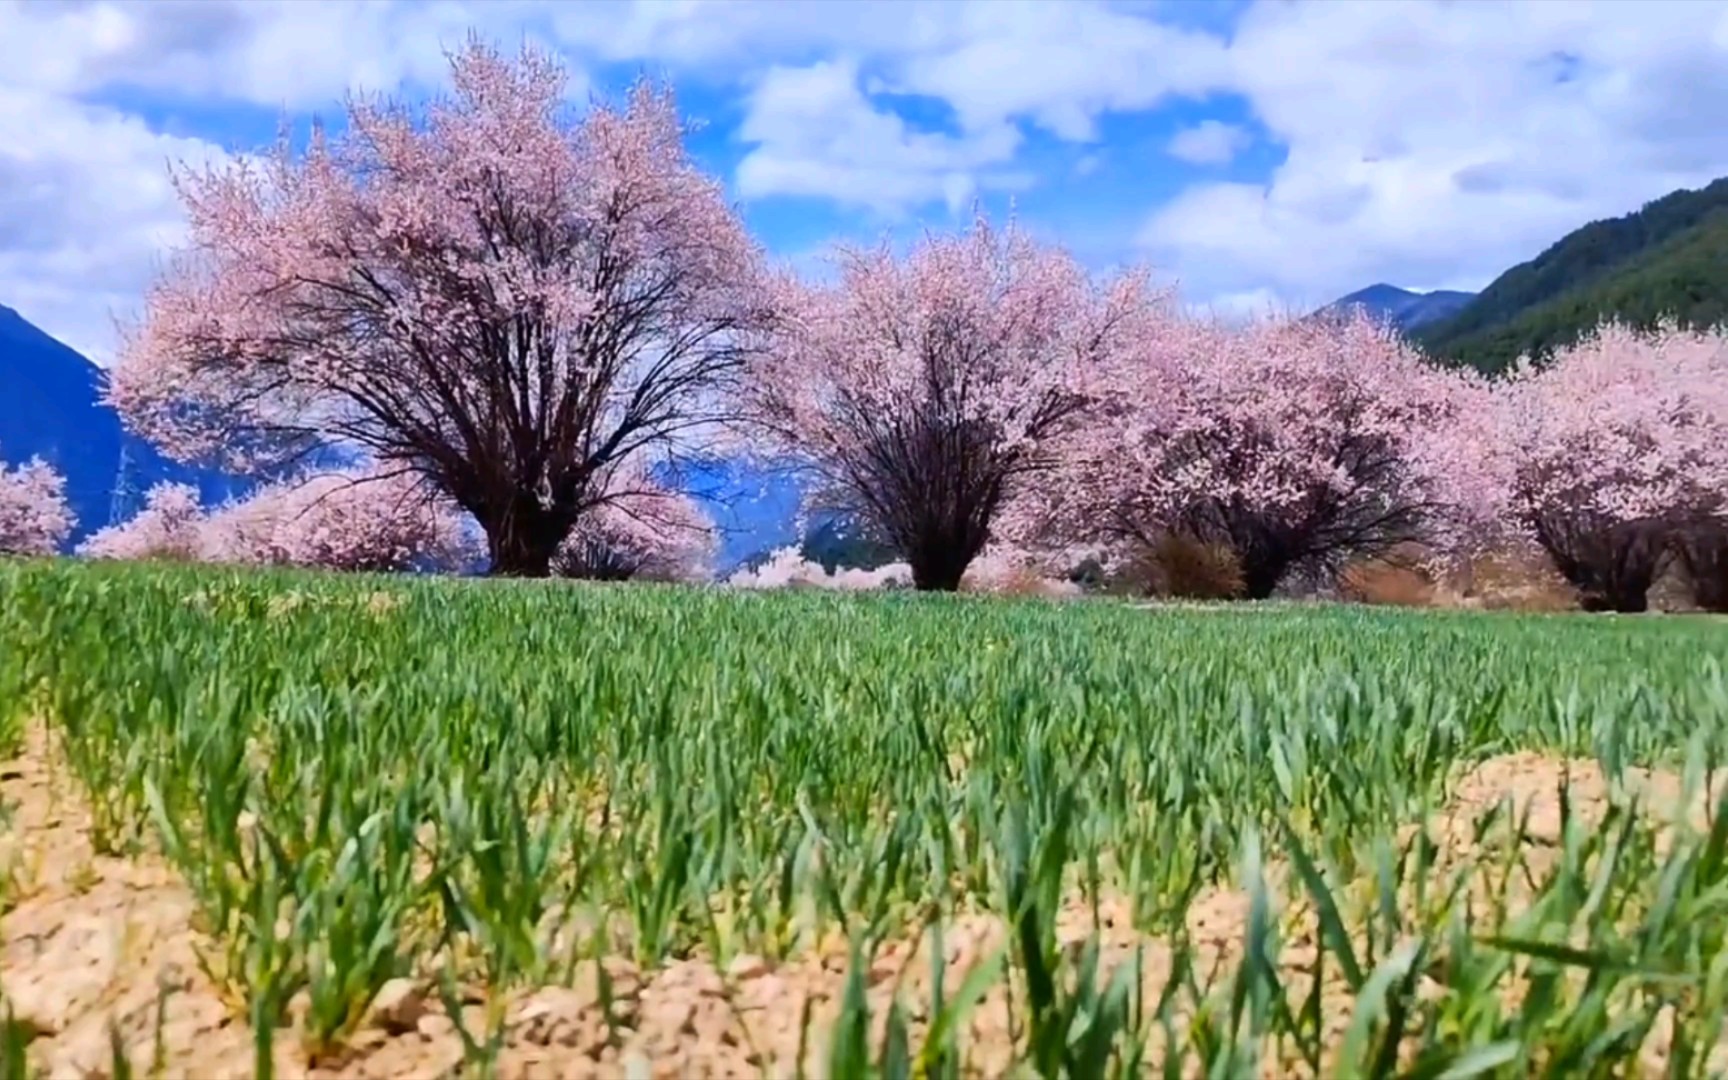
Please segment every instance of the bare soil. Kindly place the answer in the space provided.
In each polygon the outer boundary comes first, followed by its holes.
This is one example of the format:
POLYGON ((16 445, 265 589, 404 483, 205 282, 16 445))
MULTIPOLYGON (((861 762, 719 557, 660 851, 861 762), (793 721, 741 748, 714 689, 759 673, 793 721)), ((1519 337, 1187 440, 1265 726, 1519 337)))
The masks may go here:
MULTIPOLYGON (((83 805, 38 729, 21 757, 0 767, 0 794, 12 812, 0 844, 0 871, 11 874, 0 932, 0 984, 31 1039, 32 1064, 51 1077, 110 1077, 117 1045, 140 1075, 246 1077, 253 1075, 253 1041, 242 1003, 225 1000, 200 968, 193 898, 174 872, 157 857, 108 858, 95 854, 83 805)), ((518 992, 499 1002, 507 1033, 497 1072, 505 1078, 613 1076, 778 1076, 793 1073, 807 1002, 814 1020, 804 1065, 819 1076, 826 1056, 824 1033, 843 993, 847 953, 838 939, 791 964, 740 956, 723 968, 696 958, 644 973, 620 958, 607 961, 615 1002, 608 1024, 591 965, 583 965, 575 985, 518 992)), ((340 1058, 308 1062, 292 1025, 275 1039, 276 1075, 288 1077, 437 1077, 450 1075, 463 1059, 463 1044, 433 989, 399 979, 386 987, 365 1023, 340 1058)), ((1596 765, 1515 754, 1488 761, 1460 776, 1451 819, 1465 822, 1507 796, 1532 808, 1530 833, 1537 844, 1558 838, 1558 785, 1565 779, 1575 808, 1598 817, 1608 802, 1609 786, 1596 765)), ((931 967, 923 939, 885 946, 868 975, 868 996, 878 1025, 897 992, 909 1009, 915 1039, 924 1025, 931 967)), ((1239 891, 1216 890, 1200 895, 1187 914, 1201 975, 1237 959, 1249 904, 1239 891)), ((1156 996, 1169 973, 1171 954, 1165 943, 1132 930, 1125 904, 1103 902, 1099 910, 1104 966, 1110 969, 1139 953, 1146 992, 1156 996)), ((1009 994, 1000 984, 973 1014, 966 1040, 971 1068, 978 1075, 1002 1075, 1011 1056, 1009 994)), ((944 931, 948 992, 1006 939, 1000 919, 981 914, 956 917, 944 931)), ((1300 925, 1286 932, 1283 961, 1295 975, 1314 963, 1314 934, 1300 925)), ((1081 941, 1092 928, 1092 908, 1077 899, 1061 914, 1060 935, 1066 944, 1081 941)), ((1672 775, 1642 773, 1635 778, 1655 804, 1677 805, 1680 781, 1672 775)), ((1349 1019, 1350 994, 1339 984, 1325 993, 1328 1030, 1340 1035, 1349 1019)), ((482 1030, 486 1009, 478 1002, 464 1009, 472 1030, 482 1030)), ((1442 830, 1451 843, 1468 843, 1468 827, 1442 830)), ((1267 1075, 1295 1073, 1289 1062, 1267 1075)))

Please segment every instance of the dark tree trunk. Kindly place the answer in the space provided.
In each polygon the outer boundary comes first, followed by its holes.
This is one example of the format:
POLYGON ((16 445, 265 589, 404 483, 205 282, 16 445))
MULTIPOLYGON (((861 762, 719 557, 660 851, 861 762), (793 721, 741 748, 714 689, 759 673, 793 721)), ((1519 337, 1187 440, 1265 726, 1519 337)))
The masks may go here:
POLYGON ((1203 539, 1211 535, 1234 555, 1241 578, 1243 596, 1251 601, 1268 599, 1301 560, 1316 556, 1309 532, 1298 525, 1293 527, 1290 523, 1237 506, 1216 508, 1209 514, 1212 524, 1193 530, 1193 536, 1203 539))
POLYGON ((1244 557, 1241 561, 1243 593, 1250 600, 1263 600, 1271 597, 1288 570, 1288 561, 1275 558, 1263 557, 1258 558, 1244 557))
POLYGON ((502 544, 489 537, 490 562, 489 575, 500 577, 537 578, 550 577, 551 563, 555 548, 523 542, 519 537, 508 537, 502 544))
POLYGON ((971 552, 962 553, 961 549, 938 546, 924 549, 909 557, 915 591, 957 592, 965 572, 975 553, 971 552))
POLYGON ((1728 613, 1728 523, 1709 523, 1691 526, 1680 534, 1675 546, 1694 601, 1702 609, 1716 613, 1728 613))
POLYGON ((560 546, 569 534, 572 523, 543 509, 532 496, 515 500, 498 513, 482 516, 480 520, 487 536, 490 561, 489 574, 496 577, 543 578, 550 576, 553 560, 560 546))
POLYGON ((1563 577, 1577 589, 1582 609, 1592 612, 1640 613, 1648 610, 1648 593, 1661 570, 1669 545, 1669 530, 1659 521, 1605 523, 1582 516, 1554 514, 1536 520, 1536 537, 1563 577))

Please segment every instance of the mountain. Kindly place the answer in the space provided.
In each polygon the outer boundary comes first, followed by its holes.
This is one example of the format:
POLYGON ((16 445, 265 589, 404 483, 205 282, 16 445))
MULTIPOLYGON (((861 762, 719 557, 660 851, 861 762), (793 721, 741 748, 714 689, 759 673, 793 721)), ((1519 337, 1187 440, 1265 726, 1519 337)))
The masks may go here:
POLYGON ((1475 294, 1448 290, 1419 293, 1383 283, 1379 283, 1347 295, 1322 308, 1321 312, 1343 312, 1352 307, 1362 307, 1373 319, 1390 321, 1400 332, 1408 332, 1415 328, 1452 315, 1470 303, 1475 294))
POLYGON ((115 517, 129 517, 149 487, 164 480, 197 486, 207 502, 219 501, 244 489, 244 483, 212 472, 187 468, 165 458, 147 443, 124 430, 115 411, 101 402, 102 371, 85 357, 28 322, 15 311, 0 304, 0 384, 7 392, 0 396, 0 459, 14 465, 39 455, 66 476, 68 499, 79 523, 68 544, 74 544, 115 517))
POLYGON ((1728 177, 1697 190, 1678 190, 1623 217, 1592 222, 1565 236, 1534 259, 1506 271, 1453 316, 1426 323, 1410 336, 1428 352, 1445 361, 1492 372, 1505 369, 1522 353, 1538 356, 1574 341, 1607 316, 1647 327, 1668 314, 1691 326, 1711 325, 1728 319, 1728 177))

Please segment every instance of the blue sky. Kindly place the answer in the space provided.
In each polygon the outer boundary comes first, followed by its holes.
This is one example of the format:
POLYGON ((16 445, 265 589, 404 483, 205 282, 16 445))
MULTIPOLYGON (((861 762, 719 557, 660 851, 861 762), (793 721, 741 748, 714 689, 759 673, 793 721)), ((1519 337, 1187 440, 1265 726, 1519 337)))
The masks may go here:
POLYGON ((1500 3, 1390 0, 1247 3, 1200 0, 596 0, 549 5, 503 0, 149 0, 0 0, 0 301, 101 362, 183 226, 165 163, 212 161, 268 143, 283 115, 302 128, 311 115, 339 116, 342 92, 354 85, 416 96, 438 91, 445 48, 471 30, 506 43, 528 37, 567 60, 580 94, 614 95, 642 72, 674 83, 686 114, 705 123, 690 148, 730 188, 751 225, 773 254, 808 268, 830 243, 951 226, 976 198, 1001 215, 1012 198, 1024 223, 1098 267, 1147 261, 1195 304, 1226 309, 1313 306, 1379 280, 1414 288, 1476 288, 1589 219, 1627 212, 1666 192, 1728 174, 1728 4, 1714 0, 1500 3))

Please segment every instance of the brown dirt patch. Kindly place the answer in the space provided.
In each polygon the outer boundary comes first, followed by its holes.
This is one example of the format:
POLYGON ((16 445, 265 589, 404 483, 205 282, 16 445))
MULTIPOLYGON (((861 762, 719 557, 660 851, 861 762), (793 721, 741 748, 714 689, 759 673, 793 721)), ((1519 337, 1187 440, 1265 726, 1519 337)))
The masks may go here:
MULTIPOLYGON (((21 1020, 37 1033, 29 1051, 35 1065, 52 1077, 109 1076, 113 1034, 142 1076, 159 1060, 164 1076, 251 1077, 253 1043, 242 1006, 218 994, 199 967, 193 898, 171 869, 149 852, 123 859, 97 856, 90 847, 88 816, 68 777, 55 771, 45 736, 34 730, 24 756, 0 768, 0 793, 14 809, 0 852, 14 883, 0 931, 0 982, 21 1020)), ((658 1077, 787 1075, 794 1071, 807 1007, 811 1020, 804 1067, 820 1075, 826 1058, 826 1030, 841 1006, 848 954, 836 936, 792 962, 778 964, 745 955, 720 966, 696 957, 644 973, 620 957, 605 960, 613 997, 610 1016, 603 1005, 594 963, 580 965, 574 985, 514 991, 491 1003, 506 1031, 496 1073, 507 1078, 645 1075, 658 1077)), ((276 1074, 330 1078, 439 1077, 451 1074, 463 1059, 463 1044, 433 987, 399 979, 388 986, 340 1059, 307 1063, 292 1026, 277 1033, 276 1074)), ((1486 761, 1459 773, 1445 843, 1464 844, 1471 820, 1503 798, 1531 807, 1532 841, 1559 837, 1557 784, 1565 778, 1579 813, 1598 821, 1611 790, 1595 763, 1564 763, 1518 753, 1486 761)), ((873 1047, 880 1045, 883 1018, 897 994, 907 1009, 915 1047, 927 1024, 931 969, 927 938, 911 935, 883 946, 867 973, 873 1047)), ((1199 979, 1232 969, 1240 955, 1248 899, 1234 889, 1203 892, 1188 911, 1187 927, 1199 979)), ((1169 943, 1133 930, 1126 903, 1106 900, 1096 911, 1105 972, 1139 956, 1144 993, 1155 1001, 1171 972, 1169 943)), ((975 1011, 963 1039, 969 1075, 1002 1075, 1012 1062, 1011 1019, 1024 1011, 1000 982, 975 1011)), ((954 917, 944 927, 947 992, 1007 941, 1001 919, 982 913, 954 917)), ((1284 928, 1281 967, 1292 992, 1306 992, 1318 946, 1311 919, 1298 904, 1277 903, 1284 928)), ((1680 781, 1668 773, 1638 773, 1627 782, 1647 792, 1652 809, 1679 807, 1680 781)), ((1072 949, 1094 928, 1092 906, 1075 899, 1058 917, 1058 937, 1072 949)), ((1324 986, 1324 1026, 1336 1038, 1350 1020, 1351 997, 1340 981, 1324 986)), ((462 1012, 469 1030, 482 1033, 488 1008, 476 997, 462 1012)), ((1294 1062, 1267 1062, 1267 1075, 1301 1075, 1294 1062)), ((1285 892, 1282 868, 1270 867, 1275 900, 1285 892)), ((1154 1032, 1150 1060, 1159 1062, 1162 1049, 1154 1032)), ((1470 856, 1449 850, 1447 862, 1470 856)))
MULTIPOLYGON (((64 771, 54 769, 43 731, 31 729, 24 754, 0 770, 0 796, 10 809, 10 823, 0 841, 0 869, 9 879, 7 906, 0 924, 0 982, 19 1022, 37 1034, 31 1045, 32 1064, 52 1077, 107 1076, 113 1060, 112 1032, 116 1032, 137 1070, 149 1069, 160 1039, 170 1075, 196 1062, 199 1071, 214 1075, 250 1074, 252 1057, 250 1033, 204 976, 199 965, 191 895, 172 869, 152 854, 122 859, 97 855, 92 847, 89 814, 64 771)), ((293 1062, 285 1057, 278 1069, 292 1075, 293 1062)))
POLYGON ((1466 842, 1458 831, 1501 804, 1509 804, 1509 821, 1525 821, 1529 840, 1548 848, 1560 843, 1562 827, 1561 790, 1580 821, 1592 826, 1602 821, 1615 797, 1635 799, 1641 811, 1660 823, 1677 824, 1683 820, 1700 832, 1708 828, 1710 809, 1728 779, 1728 774, 1718 774, 1707 787, 1687 799, 1682 778, 1676 771, 1628 768, 1617 781, 1610 779, 1596 761, 1587 759, 1554 759, 1526 751, 1491 758, 1460 770, 1451 785, 1452 796, 1445 817, 1449 844, 1460 849, 1466 842))

